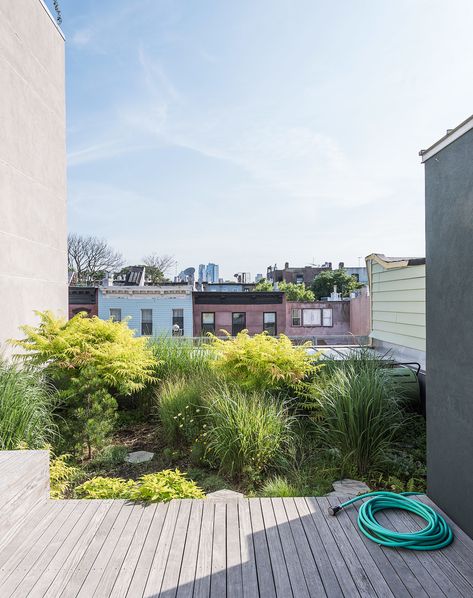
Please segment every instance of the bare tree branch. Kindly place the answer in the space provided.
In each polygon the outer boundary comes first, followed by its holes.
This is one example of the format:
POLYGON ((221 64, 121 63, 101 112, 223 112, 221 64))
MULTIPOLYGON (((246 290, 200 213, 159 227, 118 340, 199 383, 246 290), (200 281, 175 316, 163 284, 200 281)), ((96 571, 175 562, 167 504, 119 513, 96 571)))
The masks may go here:
POLYGON ((70 234, 68 237, 68 267, 76 273, 79 282, 85 282, 98 280, 103 276, 105 272, 114 271, 122 267, 124 261, 122 255, 111 248, 105 240, 92 236, 85 237, 77 234, 70 234))
POLYGON ((166 272, 172 268, 177 263, 174 256, 166 255, 167 254, 161 255, 154 253, 143 258, 143 262, 146 267, 146 274, 152 284, 157 284, 165 279, 166 272))

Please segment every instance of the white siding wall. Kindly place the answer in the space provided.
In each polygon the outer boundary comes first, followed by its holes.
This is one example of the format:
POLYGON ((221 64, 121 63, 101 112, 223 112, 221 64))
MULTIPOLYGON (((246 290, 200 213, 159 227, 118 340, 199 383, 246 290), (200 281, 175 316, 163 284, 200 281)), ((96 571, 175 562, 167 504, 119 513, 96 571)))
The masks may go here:
POLYGON ((398 345, 415 350, 425 352, 426 344, 425 303, 425 265, 408 266, 403 268, 385 269, 374 261, 372 265, 371 298, 372 304, 372 338, 381 341, 398 345))

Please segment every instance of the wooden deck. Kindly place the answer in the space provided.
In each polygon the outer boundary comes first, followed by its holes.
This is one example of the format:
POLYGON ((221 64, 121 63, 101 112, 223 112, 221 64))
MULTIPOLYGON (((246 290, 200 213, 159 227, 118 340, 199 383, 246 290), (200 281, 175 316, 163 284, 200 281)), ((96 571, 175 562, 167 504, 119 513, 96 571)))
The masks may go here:
MULTIPOLYGON (((473 542, 456 527, 454 544, 440 552, 422 553, 385 549, 365 540, 356 528, 356 508, 344 510, 335 518, 326 515, 329 503, 326 498, 293 498, 288 499, 202 500, 183 500, 145 506, 117 500, 91 501, 84 500, 44 501, 27 514, 0 551, 0 597, 109 597, 246 597, 303 598, 329 596, 469 597, 473 596, 473 542)), ((399 531, 417 526, 409 515, 392 513, 384 522, 399 531)))

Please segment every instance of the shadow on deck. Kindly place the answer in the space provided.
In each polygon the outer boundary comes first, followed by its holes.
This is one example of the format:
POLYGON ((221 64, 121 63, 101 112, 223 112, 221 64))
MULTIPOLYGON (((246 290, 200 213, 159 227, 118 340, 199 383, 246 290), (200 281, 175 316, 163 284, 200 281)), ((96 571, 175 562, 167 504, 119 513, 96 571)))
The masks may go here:
MULTIPOLYGON (((33 597, 166 597, 244 597, 397 596, 416 597, 473 596, 473 542, 454 523, 455 541, 443 551, 417 553, 380 547, 366 539, 357 529, 355 508, 344 510, 336 517, 327 516, 328 498, 216 500, 182 500, 150 505, 132 504, 118 500, 75 500, 53 501, 47 498, 47 453, 43 451, 0 452, 0 596, 33 597)), ((394 511, 379 517, 381 523, 399 531, 418 529, 418 522, 408 514, 394 511)), ((424 495, 420 500, 432 504, 424 495)))

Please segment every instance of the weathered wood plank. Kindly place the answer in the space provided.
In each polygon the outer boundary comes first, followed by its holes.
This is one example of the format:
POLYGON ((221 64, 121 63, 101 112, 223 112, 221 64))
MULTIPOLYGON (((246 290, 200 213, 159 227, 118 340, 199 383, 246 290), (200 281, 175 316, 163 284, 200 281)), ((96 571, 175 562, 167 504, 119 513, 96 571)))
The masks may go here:
POLYGON ((194 598, 207 598, 210 594, 210 580, 212 563, 213 541, 214 518, 215 502, 211 501, 204 501, 201 528, 197 558, 194 589, 194 598))
POLYGON ((289 598, 293 595, 281 541, 277 527, 273 509, 271 498, 262 498, 260 500, 266 536, 272 568, 275 587, 277 596, 281 598, 289 598))
POLYGON ((350 565, 345 560, 328 526, 326 519, 322 514, 318 506, 316 498, 306 498, 305 500, 315 527, 320 537, 322 543, 326 551, 344 596, 360 596, 357 586, 352 576, 350 565))
POLYGON ((245 598, 255 598, 259 595, 256 563, 253 539, 253 532, 251 524, 251 518, 248 498, 238 501, 239 517, 240 549, 241 553, 242 581, 243 589, 245 598))
POLYGON ((276 596, 276 591, 268 545, 260 500, 258 499, 250 499, 249 503, 252 527, 253 531, 253 538, 256 566, 258 583, 260 595, 265 598, 272 598, 276 596))
POLYGON ((216 501, 214 515, 214 524, 213 543, 210 588, 210 594, 211 598, 223 598, 226 594, 226 507, 226 503, 222 501, 216 501))
MULTIPOLYGON (((110 595, 116 598, 123 598, 127 595, 129 587, 131 583, 142 551, 148 539, 149 533, 157 508, 158 504, 149 504, 145 506, 141 506, 143 512, 139 521, 137 528, 130 545, 127 551, 125 559, 116 576, 110 595)), ((156 534, 156 524, 152 531, 156 534)), ((162 524, 162 516, 160 515, 161 522, 162 524)))
POLYGON ((200 539, 203 513, 203 501, 199 500, 193 500, 191 506, 191 511, 181 568, 176 598, 192 598, 194 589, 194 582, 196 575, 196 571, 198 556, 198 551, 200 539))
POLYGON ((244 595, 243 590, 242 569, 239 525, 239 510, 237 501, 229 501, 227 505, 226 538, 226 550, 227 560, 226 565, 227 571, 227 598, 243 598, 244 595))
MULTIPOLYGON (((134 598, 143 594, 148 578, 159 541, 161 536, 162 530, 167 518, 169 503, 158 503, 150 526, 136 565, 126 596, 130 598, 134 598)), ((113 594, 115 596, 115 588, 113 594)))

